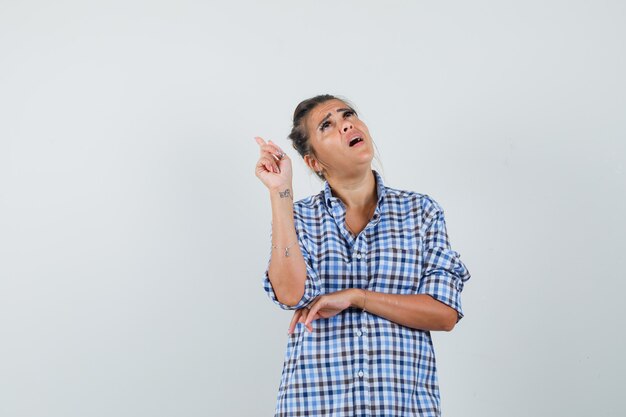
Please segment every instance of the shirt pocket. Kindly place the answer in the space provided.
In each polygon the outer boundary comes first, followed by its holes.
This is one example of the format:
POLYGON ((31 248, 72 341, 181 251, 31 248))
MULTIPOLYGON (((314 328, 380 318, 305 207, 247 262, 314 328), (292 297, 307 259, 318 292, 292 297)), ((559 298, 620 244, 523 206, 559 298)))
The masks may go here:
POLYGON ((369 254, 369 289, 373 291, 403 294, 413 294, 417 292, 420 271, 419 266, 421 251, 419 237, 411 235, 393 235, 388 238, 380 240, 372 249, 369 254))

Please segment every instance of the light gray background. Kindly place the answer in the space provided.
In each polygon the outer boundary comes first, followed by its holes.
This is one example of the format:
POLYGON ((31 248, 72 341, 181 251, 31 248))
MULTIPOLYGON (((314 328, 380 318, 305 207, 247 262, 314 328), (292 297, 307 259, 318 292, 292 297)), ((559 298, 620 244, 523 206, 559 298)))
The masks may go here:
POLYGON ((143 416, 268 416, 273 414, 291 313, 276 308, 262 290, 262 276, 268 260, 271 213, 267 191, 253 173, 259 150, 252 136, 259 135, 280 144, 294 160, 296 200, 318 192, 321 186, 286 140, 294 107, 300 100, 321 93, 339 94, 353 101, 377 143, 386 185, 430 194, 444 207, 451 242, 473 274, 462 295, 466 316, 452 333, 434 333, 444 416, 623 416, 626 379, 624 324, 626 145, 626 7, 622 1, 258 2, 120 1, 1 1, 0 5, 0 415, 4 417, 143 416))

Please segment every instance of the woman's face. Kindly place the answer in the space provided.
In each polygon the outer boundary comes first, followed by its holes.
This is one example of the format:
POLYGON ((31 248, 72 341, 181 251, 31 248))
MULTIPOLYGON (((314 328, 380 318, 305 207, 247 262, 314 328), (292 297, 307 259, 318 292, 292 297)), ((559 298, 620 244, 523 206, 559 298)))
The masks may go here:
POLYGON ((306 125, 311 147, 315 150, 315 155, 305 155, 305 161, 309 167, 317 171, 324 169, 330 176, 340 174, 356 174, 365 169, 369 170, 374 154, 373 143, 366 124, 358 118, 354 110, 340 100, 334 99, 320 104, 311 110, 306 120, 306 125), (353 140, 358 137, 362 140, 353 140))

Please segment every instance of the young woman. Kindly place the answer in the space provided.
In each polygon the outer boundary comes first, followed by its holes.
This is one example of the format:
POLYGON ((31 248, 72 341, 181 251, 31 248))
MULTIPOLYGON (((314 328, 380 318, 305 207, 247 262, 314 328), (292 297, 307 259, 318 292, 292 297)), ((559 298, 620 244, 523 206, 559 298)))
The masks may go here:
POLYGON ((288 332, 287 348, 279 389, 275 416, 440 416, 440 401, 435 358, 430 332, 436 330, 450 331, 463 316, 460 294, 470 275, 457 252, 450 248, 442 207, 429 195, 386 187, 380 174, 370 167, 375 149, 367 127, 347 100, 328 95, 321 95, 303 101, 295 109, 290 139, 304 161, 324 182, 321 193, 293 202, 291 159, 273 142, 256 137, 260 152, 255 174, 269 190, 272 212, 272 247, 263 286, 271 300, 284 310, 295 310, 288 332))

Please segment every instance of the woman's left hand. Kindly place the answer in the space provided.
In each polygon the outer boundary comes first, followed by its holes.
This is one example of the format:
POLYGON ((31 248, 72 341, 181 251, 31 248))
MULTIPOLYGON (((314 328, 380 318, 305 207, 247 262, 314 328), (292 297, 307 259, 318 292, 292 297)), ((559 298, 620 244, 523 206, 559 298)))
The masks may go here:
POLYGON ((346 289, 317 297, 313 303, 307 307, 296 311, 293 316, 289 331, 291 333, 297 322, 304 323, 305 327, 312 333, 312 329, 311 323, 320 318, 329 318, 338 314, 342 311, 352 306, 354 291, 351 289, 346 289))

